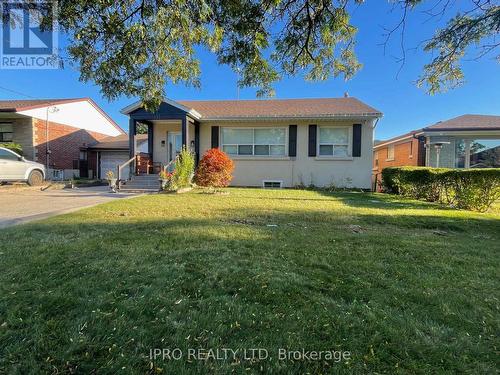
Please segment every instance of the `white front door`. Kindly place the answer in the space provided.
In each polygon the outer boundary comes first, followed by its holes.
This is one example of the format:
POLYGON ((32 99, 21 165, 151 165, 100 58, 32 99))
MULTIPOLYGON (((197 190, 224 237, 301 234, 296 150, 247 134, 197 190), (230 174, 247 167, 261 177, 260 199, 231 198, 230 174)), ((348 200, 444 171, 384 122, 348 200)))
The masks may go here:
MULTIPOLYGON (((168 155, 168 162, 170 162, 176 158, 180 153, 182 149, 182 136, 180 132, 168 132, 167 138, 168 144, 168 151, 167 149, 168 155)), ((171 170, 174 168, 168 168, 171 170)))

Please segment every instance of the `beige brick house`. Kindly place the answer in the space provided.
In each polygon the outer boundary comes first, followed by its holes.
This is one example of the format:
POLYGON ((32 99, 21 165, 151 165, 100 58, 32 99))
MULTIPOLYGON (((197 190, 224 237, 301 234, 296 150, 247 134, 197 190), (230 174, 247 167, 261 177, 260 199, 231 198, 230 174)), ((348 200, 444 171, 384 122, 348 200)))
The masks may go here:
POLYGON ((45 165, 48 171, 48 178, 55 179, 70 178, 74 176, 81 176, 86 177, 96 173, 87 164, 86 147, 90 144, 110 136, 125 134, 123 130, 89 98, 73 99, 12 100, 0 100, 0 143, 16 143, 21 145, 24 155, 27 159, 39 162, 45 165))

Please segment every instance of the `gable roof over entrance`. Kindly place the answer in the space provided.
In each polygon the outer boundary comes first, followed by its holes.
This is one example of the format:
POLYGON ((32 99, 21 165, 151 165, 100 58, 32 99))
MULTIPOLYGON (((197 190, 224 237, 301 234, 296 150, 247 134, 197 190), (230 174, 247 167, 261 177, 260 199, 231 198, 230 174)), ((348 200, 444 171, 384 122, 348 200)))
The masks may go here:
MULTIPOLYGON (((355 98, 350 97, 348 98, 297 99, 246 100, 175 101, 167 100, 165 102, 183 111, 197 119, 202 120, 245 119, 267 119, 290 118, 312 118, 351 117, 382 117, 381 112, 355 98)), ((123 114, 129 114, 141 108, 142 104, 139 101, 121 110, 123 114)))

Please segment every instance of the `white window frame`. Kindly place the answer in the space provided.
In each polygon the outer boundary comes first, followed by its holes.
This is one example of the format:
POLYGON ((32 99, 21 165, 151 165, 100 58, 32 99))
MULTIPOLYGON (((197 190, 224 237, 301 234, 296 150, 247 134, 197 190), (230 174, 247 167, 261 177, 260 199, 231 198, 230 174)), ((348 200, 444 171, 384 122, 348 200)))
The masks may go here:
POLYGON ((322 125, 317 127, 317 157, 321 158, 332 159, 341 159, 352 158, 352 132, 353 126, 344 126, 326 125, 322 125), (333 143, 321 142, 320 135, 320 129, 323 128, 347 129, 348 135, 348 144, 342 143, 333 143), (347 156, 335 156, 334 154, 335 150, 335 146, 347 146, 347 156), (320 150, 320 146, 326 146, 332 146, 332 155, 321 155, 320 150))
POLYGON ((219 138, 221 141, 221 150, 225 152, 224 150, 224 146, 236 146, 238 152, 239 150, 239 146, 252 146, 252 155, 238 154, 227 154, 231 157, 242 158, 274 158, 278 159, 288 157, 288 128, 285 126, 260 126, 246 127, 228 126, 224 126, 219 128, 219 138), (255 130, 260 130, 262 129, 280 129, 284 130, 285 134, 285 143, 277 145, 261 144, 255 144, 255 130), (228 143, 224 143, 223 129, 242 130, 252 130, 252 144, 243 143, 239 144, 228 143), (255 155, 255 146, 284 146, 285 150, 283 155, 255 155))

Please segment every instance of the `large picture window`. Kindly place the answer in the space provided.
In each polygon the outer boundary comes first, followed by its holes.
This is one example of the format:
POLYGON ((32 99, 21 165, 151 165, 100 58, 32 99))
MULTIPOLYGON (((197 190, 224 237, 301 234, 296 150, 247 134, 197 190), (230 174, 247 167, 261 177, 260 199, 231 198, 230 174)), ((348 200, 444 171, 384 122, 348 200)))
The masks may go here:
POLYGON ((0 142, 9 142, 13 141, 13 125, 10 123, 0 123, 0 142))
POLYGON ((319 127, 319 156, 347 157, 350 155, 350 128, 346 127, 319 127))
POLYGON ((221 133, 222 147, 223 151, 230 155, 247 156, 286 156, 286 128, 221 128, 221 133))
POLYGON ((500 139, 461 139, 456 141, 455 146, 455 166, 458 168, 500 168, 500 139))

